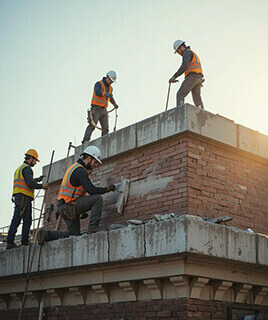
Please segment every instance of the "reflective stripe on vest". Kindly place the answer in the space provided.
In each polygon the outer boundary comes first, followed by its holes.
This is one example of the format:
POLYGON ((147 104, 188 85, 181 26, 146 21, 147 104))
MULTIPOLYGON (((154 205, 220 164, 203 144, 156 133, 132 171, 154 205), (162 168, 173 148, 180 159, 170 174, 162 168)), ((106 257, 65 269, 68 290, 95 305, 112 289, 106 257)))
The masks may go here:
MULTIPOLYGON (((106 98, 105 95, 102 97, 98 97, 100 96, 96 95, 95 90, 93 92, 93 96, 91 102, 91 104, 107 108, 110 100, 110 98, 106 98)), ((105 93, 112 93, 112 86, 109 86, 108 89, 108 91, 103 81, 99 81, 99 82, 101 85, 101 90, 105 93)))
POLYGON ((20 193, 21 193, 32 198, 34 198, 34 189, 30 189, 27 184, 23 176, 22 171, 25 167, 30 166, 24 163, 22 165, 18 167, 14 174, 13 193, 13 195, 20 193))
POLYGON ((185 72, 185 77, 191 72, 193 72, 203 74, 203 73, 200 60, 198 56, 193 51, 189 49, 186 50, 190 50, 193 54, 193 57, 186 71, 185 72))
POLYGON ((68 168, 63 178, 58 196, 58 200, 64 199, 65 202, 68 203, 77 199, 77 198, 85 196, 86 192, 84 188, 82 186, 76 187, 73 186, 70 182, 71 176, 74 170, 80 167, 87 171, 83 166, 76 162, 68 168))

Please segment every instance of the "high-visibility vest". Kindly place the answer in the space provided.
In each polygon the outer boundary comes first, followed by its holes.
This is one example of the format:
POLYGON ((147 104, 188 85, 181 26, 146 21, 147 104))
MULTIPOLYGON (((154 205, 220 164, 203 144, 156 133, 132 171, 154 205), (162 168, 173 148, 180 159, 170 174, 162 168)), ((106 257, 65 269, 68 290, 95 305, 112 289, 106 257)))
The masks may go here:
POLYGON ((186 50, 190 50, 193 54, 193 57, 188 67, 185 72, 185 77, 191 72, 193 72, 203 74, 203 73, 200 60, 196 53, 193 51, 189 49, 186 50))
POLYGON ((69 167, 64 176, 61 184, 60 189, 57 200, 61 200, 62 199, 67 203, 68 203, 77 199, 81 197, 85 196, 86 192, 84 188, 81 186, 75 187, 70 183, 71 176, 74 170, 80 167, 87 171, 83 166, 76 162, 77 163, 75 163, 69 167))
POLYGON ((93 96, 91 102, 91 104, 107 108, 110 100, 110 98, 106 98, 105 95, 105 93, 112 93, 113 88, 112 88, 111 84, 108 88, 108 91, 103 81, 99 81, 99 82, 101 85, 101 90, 103 91, 102 96, 103 97, 98 97, 100 96, 96 95, 95 90, 93 92, 93 96))
POLYGON ((14 174, 13 193, 13 195, 20 193, 21 193, 32 198, 34 198, 34 189, 30 189, 27 184, 23 176, 22 171, 25 167, 30 166, 27 164, 24 163, 18 167, 14 174))

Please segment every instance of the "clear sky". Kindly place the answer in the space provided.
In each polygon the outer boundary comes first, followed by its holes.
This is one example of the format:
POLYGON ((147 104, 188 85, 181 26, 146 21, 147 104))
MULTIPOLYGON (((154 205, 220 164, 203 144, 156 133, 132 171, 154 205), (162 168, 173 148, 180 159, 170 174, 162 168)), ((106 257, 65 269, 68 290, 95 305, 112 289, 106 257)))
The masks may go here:
MULTIPOLYGON (((267 0, 101 0, 0 0, 0 114, 1 120, 0 133, 2 138, 1 167, 1 179, 0 226, 9 225, 13 212, 13 206, 10 200, 11 196, 14 170, 22 163, 25 151, 30 148, 37 148, 41 161, 34 169, 36 176, 41 174, 42 166, 49 163, 52 150, 55 149, 55 161, 66 156, 69 140, 79 146, 87 125, 86 112, 90 102, 94 83, 99 80, 111 69, 117 72, 118 80, 114 87, 114 96, 119 106, 118 129, 164 111, 167 96, 168 80, 180 66, 181 56, 173 54, 173 42, 178 39, 184 39, 199 56, 202 63, 206 81, 202 92, 205 109, 213 113, 218 113, 252 129, 268 134, 268 115, 266 98, 268 66, 268 37, 267 0)), ((172 85, 169 107, 175 107, 175 94, 180 84, 172 85)), ((92 138, 100 136, 100 132, 95 130, 92 138)), ((112 114, 109 127, 113 128, 114 120, 112 114)), ((185 102, 193 103, 190 94, 185 102)))

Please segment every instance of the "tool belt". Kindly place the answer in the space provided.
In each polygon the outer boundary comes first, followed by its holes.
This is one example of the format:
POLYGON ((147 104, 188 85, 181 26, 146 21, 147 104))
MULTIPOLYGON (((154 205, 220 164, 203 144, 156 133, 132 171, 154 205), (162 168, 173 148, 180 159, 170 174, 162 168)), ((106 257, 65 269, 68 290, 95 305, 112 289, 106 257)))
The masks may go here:
POLYGON ((62 203, 60 199, 58 206, 57 215, 61 215, 63 217, 61 218, 73 220, 76 218, 76 209, 75 211, 76 205, 76 201, 71 202, 67 204, 63 201, 62 203))
POLYGON ((15 197, 14 195, 11 199, 11 201, 16 204, 15 205, 19 207, 20 209, 19 215, 23 218, 24 217, 26 208, 28 204, 28 201, 31 201, 28 197, 22 194, 17 195, 20 196, 21 196, 21 203, 19 204, 18 202, 14 200, 15 198, 15 197))
MULTIPOLYGON (((97 125, 94 120, 93 117, 94 110, 88 110, 87 113, 88 113, 87 120, 89 124, 91 124, 96 128, 100 130, 102 130, 102 128, 98 126, 97 125)), ((102 108, 104 107, 99 107, 102 108)))

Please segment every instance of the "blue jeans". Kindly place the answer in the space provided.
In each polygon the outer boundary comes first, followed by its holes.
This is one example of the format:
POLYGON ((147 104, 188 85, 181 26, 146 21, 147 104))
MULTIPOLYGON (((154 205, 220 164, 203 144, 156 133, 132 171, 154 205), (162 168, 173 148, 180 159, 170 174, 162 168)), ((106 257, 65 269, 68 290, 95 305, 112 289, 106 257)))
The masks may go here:
POLYGON ((10 226, 7 238, 7 243, 13 243, 17 230, 17 229, 20 224, 21 220, 23 220, 22 234, 21 241, 22 245, 28 245, 29 239, 29 233, 32 222, 32 209, 31 198, 23 195, 24 194, 16 194, 14 197, 15 207, 13 217, 10 226), (21 214, 23 210, 24 208, 24 210, 23 214, 21 214))

